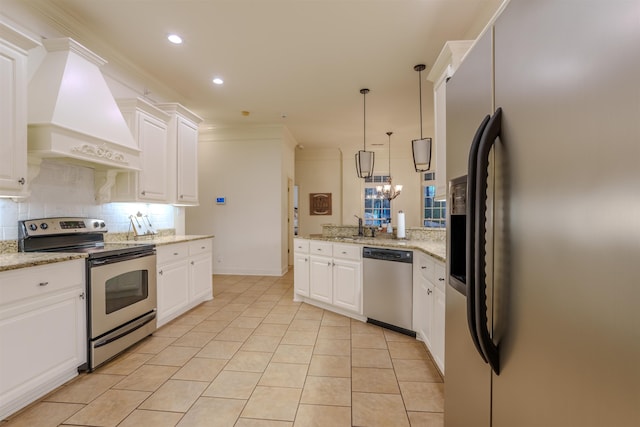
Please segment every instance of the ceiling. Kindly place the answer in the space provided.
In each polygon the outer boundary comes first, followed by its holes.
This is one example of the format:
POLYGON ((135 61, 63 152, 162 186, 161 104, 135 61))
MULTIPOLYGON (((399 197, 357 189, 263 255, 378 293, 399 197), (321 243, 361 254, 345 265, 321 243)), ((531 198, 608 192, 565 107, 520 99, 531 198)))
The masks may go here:
POLYGON ((371 89, 366 96, 366 145, 387 142, 387 131, 394 131, 393 142, 408 141, 420 137, 418 74, 412 67, 423 62, 428 67, 422 73, 423 126, 425 131, 433 128, 432 89, 426 78, 445 41, 475 38, 503 0, 19 0, 55 18, 59 27, 109 61, 137 74, 143 87, 135 89, 148 92, 150 99, 172 97, 204 118, 203 130, 233 126, 285 125, 299 144, 305 147, 339 147, 363 145, 364 134, 362 87, 371 89), (179 33, 185 42, 181 45, 171 45, 165 38, 170 33, 179 33), (223 77, 225 83, 219 87, 211 83, 213 76, 223 77))

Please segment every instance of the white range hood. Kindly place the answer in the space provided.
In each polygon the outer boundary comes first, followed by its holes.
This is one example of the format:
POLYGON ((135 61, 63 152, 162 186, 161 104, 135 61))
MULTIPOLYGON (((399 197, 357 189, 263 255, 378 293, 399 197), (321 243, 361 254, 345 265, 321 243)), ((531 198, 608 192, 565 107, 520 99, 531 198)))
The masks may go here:
POLYGON ((100 170, 125 171, 135 171, 140 169, 140 152, 100 70, 105 61, 72 39, 68 38, 42 40, 47 54, 28 85, 28 155, 43 158, 69 158, 100 170))

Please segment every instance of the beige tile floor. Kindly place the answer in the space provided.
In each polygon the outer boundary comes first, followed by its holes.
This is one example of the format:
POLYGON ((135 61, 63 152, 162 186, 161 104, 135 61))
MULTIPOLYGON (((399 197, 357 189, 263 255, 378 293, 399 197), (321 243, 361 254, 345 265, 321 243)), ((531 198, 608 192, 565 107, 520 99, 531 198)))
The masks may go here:
POLYGON ((185 426, 283 427, 288 426, 415 426, 443 427, 443 380, 422 343, 406 336, 292 300, 293 274, 289 273, 282 277, 240 276, 214 276, 214 300, 204 303, 160 329, 154 334, 93 373, 80 376, 9 419, 0 422, 0 427, 95 426, 144 427, 185 426))

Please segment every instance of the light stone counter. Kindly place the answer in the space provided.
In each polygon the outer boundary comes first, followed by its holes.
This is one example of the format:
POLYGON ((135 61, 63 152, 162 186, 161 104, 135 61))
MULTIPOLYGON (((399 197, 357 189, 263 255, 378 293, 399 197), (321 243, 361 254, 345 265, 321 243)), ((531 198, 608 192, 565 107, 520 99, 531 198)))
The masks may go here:
POLYGON ((165 235, 163 236, 148 236, 140 237, 136 240, 117 240, 118 243, 129 243, 133 244, 146 243, 155 244, 156 246, 160 246, 191 241, 214 238, 214 235, 165 235))
POLYGON ((86 258, 88 254, 76 253, 35 252, 15 252, 11 253, 0 253, 0 272, 5 271, 36 266, 41 265, 72 260, 77 259, 86 258))
POLYGON ((298 236, 295 238, 301 238, 311 240, 319 240, 340 243, 345 243, 358 244, 364 246, 386 247, 391 248, 407 250, 419 250, 443 262, 446 262, 446 242, 442 240, 407 240, 391 238, 385 236, 373 238, 367 237, 356 238, 346 237, 309 236, 307 237, 298 236))

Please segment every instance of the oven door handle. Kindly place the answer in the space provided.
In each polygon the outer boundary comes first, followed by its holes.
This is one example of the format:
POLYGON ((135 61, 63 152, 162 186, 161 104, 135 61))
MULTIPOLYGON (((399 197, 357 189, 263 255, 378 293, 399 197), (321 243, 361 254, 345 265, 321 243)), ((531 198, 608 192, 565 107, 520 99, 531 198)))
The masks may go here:
POLYGON ((121 338, 141 328, 152 321, 156 318, 156 310, 154 309, 153 311, 145 315, 100 338, 100 339, 93 344, 93 348, 98 348, 108 344, 121 338))
POLYGON ((119 256, 109 257, 93 259, 89 259, 89 263, 90 267, 94 267, 99 266, 136 259, 145 257, 155 255, 155 251, 147 251, 143 252, 136 253, 119 256))

